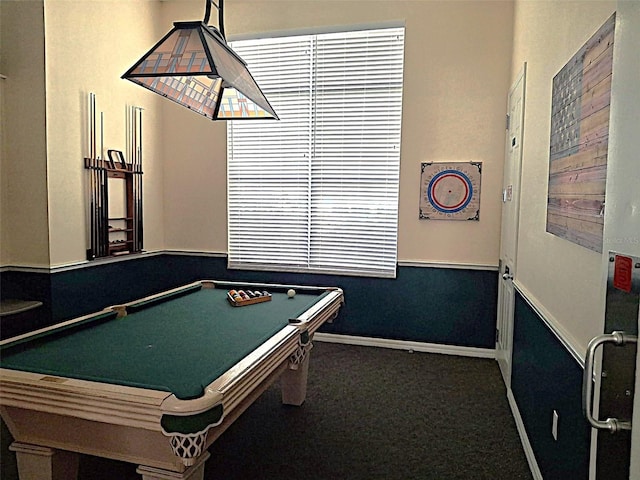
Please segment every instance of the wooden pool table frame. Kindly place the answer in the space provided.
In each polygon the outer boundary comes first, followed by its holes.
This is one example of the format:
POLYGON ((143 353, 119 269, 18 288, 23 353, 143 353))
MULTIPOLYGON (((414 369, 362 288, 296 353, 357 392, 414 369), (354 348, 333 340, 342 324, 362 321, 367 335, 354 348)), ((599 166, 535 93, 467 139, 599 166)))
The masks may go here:
POLYGON ((277 378, 281 378, 283 404, 300 405, 305 401, 311 336, 324 323, 334 319, 344 301, 342 289, 333 288, 223 282, 204 280, 193 284, 105 310, 31 333, 5 340, 2 344, 84 321, 99 314, 114 310, 122 315, 128 306, 159 298, 173 292, 200 284, 205 288, 292 288, 329 292, 299 317, 207 386, 202 397, 190 400, 180 400, 170 392, 109 384, 0 368, 0 412, 15 440, 10 449, 16 451, 20 480, 69 480, 77 478, 79 454, 88 454, 137 464, 143 480, 177 479, 202 480, 204 472, 204 463, 209 456, 207 449, 277 378), (222 421, 192 435, 170 434, 162 430, 161 421, 162 415, 187 416, 199 413, 221 404, 223 409, 222 421), (308 333, 309 342, 300 341, 304 332, 308 333))

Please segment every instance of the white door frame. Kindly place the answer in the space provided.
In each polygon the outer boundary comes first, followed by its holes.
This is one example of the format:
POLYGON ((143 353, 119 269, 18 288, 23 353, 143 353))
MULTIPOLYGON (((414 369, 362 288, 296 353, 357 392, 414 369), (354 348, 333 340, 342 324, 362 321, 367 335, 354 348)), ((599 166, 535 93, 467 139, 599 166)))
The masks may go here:
POLYGON ((513 282, 516 273, 517 251, 517 242, 519 219, 520 191, 522 166, 522 151, 524 120, 524 109, 526 78, 526 61, 509 91, 508 102, 507 125, 505 143, 505 159, 503 185, 503 204, 501 229, 500 261, 496 339, 496 355, 506 387, 510 389, 511 379, 511 365, 515 298, 513 282))

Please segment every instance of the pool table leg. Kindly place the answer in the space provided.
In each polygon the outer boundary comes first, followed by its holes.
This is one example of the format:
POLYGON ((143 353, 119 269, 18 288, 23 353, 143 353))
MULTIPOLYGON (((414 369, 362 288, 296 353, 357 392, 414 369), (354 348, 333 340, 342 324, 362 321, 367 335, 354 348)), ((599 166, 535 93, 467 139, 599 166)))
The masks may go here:
POLYGON ((19 477, 20 480, 77 480, 79 457, 77 453, 29 444, 18 442, 13 442, 9 448, 16 453, 19 477))
POLYGON ((306 398, 310 351, 310 345, 304 348, 299 356, 291 360, 289 366, 282 374, 281 378, 282 404, 289 405, 299 406, 303 404, 306 398))
POLYGON ((206 460, 209 458, 210 454, 206 452, 196 460, 194 465, 187 468, 184 472, 180 473, 141 465, 135 471, 142 476, 142 480, 204 480, 204 469, 206 460))

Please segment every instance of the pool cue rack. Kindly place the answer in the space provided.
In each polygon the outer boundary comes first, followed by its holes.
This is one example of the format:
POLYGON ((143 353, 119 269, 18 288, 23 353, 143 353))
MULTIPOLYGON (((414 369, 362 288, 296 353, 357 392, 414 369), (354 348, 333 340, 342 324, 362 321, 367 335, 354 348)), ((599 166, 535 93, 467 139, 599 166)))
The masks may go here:
POLYGON ((126 161, 123 151, 111 149, 104 156, 103 137, 103 116, 101 111, 100 128, 100 156, 97 152, 95 94, 90 93, 88 103, 89 119, 88 138, 89 155, 84 158, 84 166, 89 176, 89 246, 86 259, 91 260, 98 258, 142 252, 143 246, 142 195, 142 109, 138 107, 130 107, 127 118, 127 132, 130 162, 126 161), (109 188, 110 179, 124 182, 122 189, 118 188, 118 192, 124 191, 124 202, 123 211, 116 216, 110 217, 109 212, 110 195, 109 188))

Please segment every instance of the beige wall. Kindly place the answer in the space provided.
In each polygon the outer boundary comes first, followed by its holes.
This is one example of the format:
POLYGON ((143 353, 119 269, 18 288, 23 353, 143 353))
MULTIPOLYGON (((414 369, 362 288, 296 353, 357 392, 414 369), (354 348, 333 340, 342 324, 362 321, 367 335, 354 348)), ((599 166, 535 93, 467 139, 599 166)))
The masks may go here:
MULTIPOLYGON (((225 4, 225 26, 227 37, 261 35, 271 32, 293 33, 338 26, 379 25, 389 21, 406 24, 405 60, 400 193, 399 260, 447 263, 498 265, 501 178, 504 155, 504 119, 509 81, 513 4, 505 1, 345 1, 279 1, 235 0, 225 4), (428 161, 483 161, 483 171, 480 222, 418 221, 420 163, 428 161)), ((165 194, 166 248, 226 252, 226 132, 224 124, 216 124, 171 104, 164 106, 165 194)), ((163 13, 167 32, 172 21, 203 19, 203 1, 166 1, 163 13)), ((211 25, 217 25, 217 17, 212 14, 211 25)))
POLYGON ((601 331, 604 308, 604 290, 601 285, 602 271, 602 255, 546 232, 546 222, 551 94, 551 83, 554 76, 611 15, 616 7, 615 1, 570 2, 520 1, 516 3, 512 75, 514 79, 523 62, 527 61, 527 68, 520 223, 516 280, 528 292, 528 296, 576 349, 584 353, 589 339, 601 331))
POLYGON ((127 107, 133 105, 143 107, 143 145, 145 250, 155 250, 163 247, 163 222, 162 163, 160 114, 162 99, 148 94, 141 88, 119 77, 160 38, 159 3, 147 1, 109 0, 94 1, 46 0, 45 5, 47 116, 47 153, 51 266, 63 265, 84 260, 88 241, 87 171, 83 167, 83 158, 87 156, 86 97, 89 92, 95 93, 98 124, 97 148, 100 149, 100 112, 104 112, 104 151, 110 148, 126 152, 125 116, 127 107))
POLYGON ((2 208, 0 266, 16 266, 47 267, 84 262, 88 245, 88 176, 82 160, 87 154, 87 93, 96 93, 99 127, 100 112, 104 112, 104 147, 126 151, 125 118, 127 106, 136 105, 144 108, 144 176, 145 249, 151 250, 163 248, 163 181, 160 122, 162 100, 146 94, 141 88, 120 79, 120 75, 160 38, 159 18, 161 3, 153 1, 110 0, 84 1, 80 0, 2 1, 0 8, 2 23, 2 51, 0 72, 8 77, 3 82, 2 208))
POLYGON ((0 39, 2 51, 0 57, 0 73, 8 77, 2 81, 2 144, 0 166, 1 187, 0 200, 0 265, 49 266, 49 244, 47 187, 45 115, 45 78, 43 66, 45 53, 43 4, 42 0, 26 2, 1 0, 0 5, 0 39), (31 34, 25 35, 26 29, 31 34))
MULTIPOLYGON (((6 129, 6 160, 23 154, 12 148, 39 149, 38 155, 27 155, 40 161, 40 175, 19 175, 11 169, 11 189, 2 189, 14 207, 3 218, 3 235, 9 232, 11 248, 3 247, 2 265, 59 266, 83 261, 87 244, 87 179, 82 163, 86 147, 85 104, 88 91, 96 94, 98 112, 104 112, 104 148, 124 149, 125 104, 145 107, 144 206, 146 251, 165 249, 226 252, 226 124, 210 122, 119 78, 122 73, 179 20, 200 20, 204 15, 203 1, 48 0, 44 2, 44 45, 29 81, 41 83, 35 90, 41 106, 29 128, 6 129), (39 123, 40 141, 33 142, 33 133, 39 123), (43 48, 46 52, 46 70, 41 68, 43 48), (42 86, 46 84, 46 107, 42 86), (40 183, 36 186, 17 183, 22 182, 40 183)), ((228 36, 253 35, 277 31, 289 33, 332 26, 377 25, 392 21, 406 24, 405 82, 401 163, 399 259, 405 261, 497 265, 500 212, 499 194, 504 150, 503 120, 509 73, 513 6, 511 2, 332 1, 274 1, 238 0, 226 3, 225 24, 228 36), (418 221, 420 161, 483 161, 483 172, 480 222, 418 221)), ((18 108, 5 101, 5 120, 18 108)), ((15 115, 23 121, 30 115, 15 115)), ((215 12, 210 23, 218 23, 215 12)), ((27 28, 18 22, 15 28, 27 28)), ((25 2, 41 6, 42 2, 25 2)))

